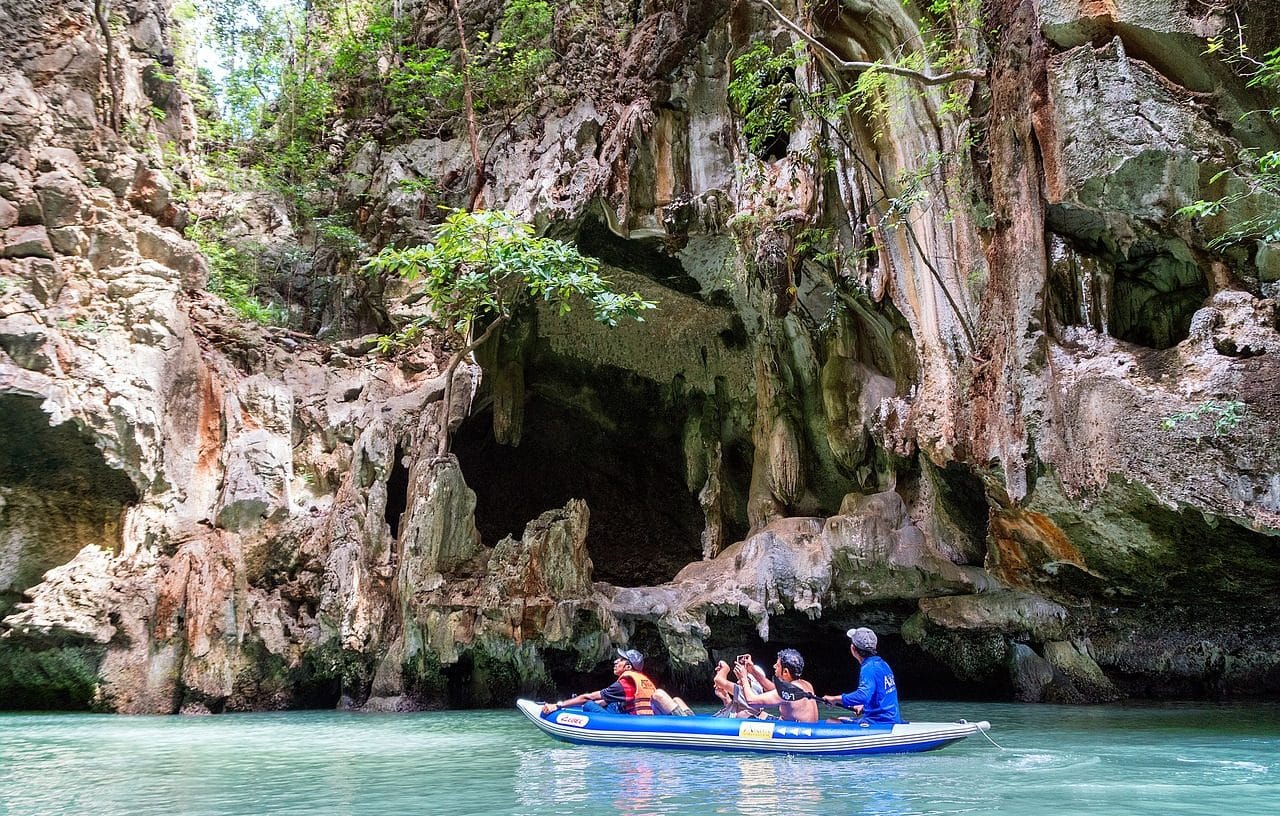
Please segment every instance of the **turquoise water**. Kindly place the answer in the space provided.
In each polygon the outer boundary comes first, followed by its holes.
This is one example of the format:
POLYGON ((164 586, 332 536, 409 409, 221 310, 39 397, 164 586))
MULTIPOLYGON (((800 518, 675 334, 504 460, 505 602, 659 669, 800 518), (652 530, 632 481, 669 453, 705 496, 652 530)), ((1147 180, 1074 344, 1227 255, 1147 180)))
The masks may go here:
POLYGON ((746 814, 757 816, 820 814, 1222 814, 1280 814, 1280 705, 1097 707, 1020 706, 1007 704, 913 703, 905 711, 914 720, 988 719, 1002 751, 978 735, 936 753, 852 759, 675 752, 570 746, 547 739, 513 710, 386 715, 310 712, 190 718, 87 715, 0 715, 0 814, 7 816, 107 816, 283 814, 450 814, 746 814))

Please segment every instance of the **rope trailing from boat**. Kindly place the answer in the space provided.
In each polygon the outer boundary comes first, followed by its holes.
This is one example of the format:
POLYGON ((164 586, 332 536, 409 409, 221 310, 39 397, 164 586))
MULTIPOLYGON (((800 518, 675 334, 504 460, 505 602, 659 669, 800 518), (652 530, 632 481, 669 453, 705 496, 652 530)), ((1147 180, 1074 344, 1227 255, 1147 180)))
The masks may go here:
MULTIPOLYGON (((992 745, 1003 751, 1007 749, 1000 745, 990 737, 986 730, 979 728, 978 732, 982 734, 992 745)), ((967 723, 967 720, 961 719, 960 723, 967 723)))

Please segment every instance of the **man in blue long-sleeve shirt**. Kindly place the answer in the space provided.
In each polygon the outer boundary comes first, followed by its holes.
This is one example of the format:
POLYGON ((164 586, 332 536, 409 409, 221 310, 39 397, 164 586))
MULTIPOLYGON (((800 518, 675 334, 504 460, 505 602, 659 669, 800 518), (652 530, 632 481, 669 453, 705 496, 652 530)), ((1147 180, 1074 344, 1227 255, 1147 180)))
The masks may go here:
POLYGON ((895 678, 888 664, 877 655, 878 640, 876 634, 868 628, 861 627, 850 630, 846 633, 851 642, 851 653, 860 665, 859 684, 856 690, 840 695, 830 695, 822 697, 826 702, 852 709, 856 715, 868 722, 892 724, 903 722, 900 712, 895 678))

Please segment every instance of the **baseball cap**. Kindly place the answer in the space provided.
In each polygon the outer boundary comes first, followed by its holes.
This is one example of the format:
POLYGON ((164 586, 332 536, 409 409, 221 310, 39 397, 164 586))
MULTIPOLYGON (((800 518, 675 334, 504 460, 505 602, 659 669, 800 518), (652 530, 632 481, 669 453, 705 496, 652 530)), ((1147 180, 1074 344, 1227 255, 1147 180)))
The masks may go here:
POLYGON ((644 657, 642 653, 634 649, 618 649, 617 655, 631 663, 634 668, 638 671, 642 671, 643 667, 644 657))
POLYGON ((852 628, 845 633, 855 647, 862 651, 873 652, 877 650, 878 640, 876 634, 871 629, 864 627, 852 628))

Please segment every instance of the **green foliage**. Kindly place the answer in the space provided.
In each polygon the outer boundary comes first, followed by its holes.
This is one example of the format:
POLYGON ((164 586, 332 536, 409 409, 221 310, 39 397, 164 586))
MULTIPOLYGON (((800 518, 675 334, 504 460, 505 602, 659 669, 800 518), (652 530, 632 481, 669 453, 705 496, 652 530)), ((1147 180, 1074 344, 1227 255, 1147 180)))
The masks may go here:
POLYGON ((795 72, 805 61, 805 46, 799 42, 780 54, 775 54, 770 46, 757 40, 744 52, 732 61, 734 77, 728 87, 729 97, 743 121, 743 132, 753 153, 760 154, 780 135, 789 132, 795 126, 796 118, 794 101, 800 90, 795 81, 795 72))
POLYGON ((328 216, 315 219, 315 227, 317 240, 319 244, 347 256, 353 257, 362 253, 367 248, 367 244, 351 226, 345 222, 341 216, 328 216))
POLYGON ((444 49, 409 47, 402 50, 402 63, 388 73, 386 80, 390 101, 396 111, 417 125, 439 117, 441 112, 454 113, 462 109, 462 77, 453 62, 453 55, 444 49))
POLYGON ((372 678, 371 658, 363 653, 326 644, 308 651, 304 657, 297 678, 298 685, 305 687, 335 685, 339 693, 358 698, 365 696, 372 678))
POLYGON ((825 265, 833 265, 838 263, 840 254, 837 244, 835 230, 829 227, 825 228, 808 227, 801 230, 797 235, 795 241, 795 251, 797 256, 809 258, 817 263, 825 265))
POLYGON ((425 177, 401 178, 396 183, 396 187, 407 194, 428 197, 436 195, 439 191, 439 183, 433 178, 425 177))
POLYGON ((1212 437, 1226 436, 1239 425, 1245 411, 1245 403, 1238 401, 1208 401, 1190 410, 1176 413, 1164 418, 1160 424, 1162 430, 1171 431, 1181 426, 1193 423, 1204 425, 1199 421, 1207 416, 1211 421, 1212 437))
MULTIPOLYGON (((408 17, 396 21, 389 8, 366 9, 367 22, 362 26, 349 21, 348 33, 339 38, 333 48, 333 78, 347 86, 364 88, 361 97, 384 95, 404 133, 416 135, 421 129, 440 125, 463 110, 464 79, 457 54, 440 48, 423 46, 413 40, 408 17), (372 73, 380 63, 388 66, 384 77, 372 73)), ((535 96, 543 85, 538 81, 555 57, 549 46, 554 17, 551 5, 543 0, 508 0, 494 40, 486 31, 477 32, 468 43, 474 107, 479 112, 510 107, 535 96)))
MULTIPOLYGON (((539 87, 538 80, 554 59, 554 53, 549 46, 554 17, 552 6, 545 0, 508 0, 498 27, 498 39, 478 54, 473 70, 479 92, 478 109, 506 107, 533 99, 539 87)), ((487 44, 487 37, 481 36, 481 42, 487 44)))
POLYGON ((235 161, 253 160, 255 176, 287 197, 305 215, 307 194, 326 178, 327 152, 319 148, 336 113, 334 87, 324 60, 326 32, 324 13, 310 14, 299 0, 202 0, 202 8, 209 25, 210 44, 220 57, 221 81, 210 80, 212 93, 218 103, 217 115, 204 122, 202 140, 207 154, 229 153, 235 161))
POLYGON ((405 688, 409 693, 423 701, 442 703, 446 698, 449 688, 449 683, 437 655, 425 649, 421 649, 402 662, 402 673, 405 688))
POLYGON ((223 118, 243 137, 249 137, 256 131, 267 108, 280 91, 285 67, 289 32, 294 21, 290 15, 297 10, 287 5, 268 4, 260 0, 206 0, 202 7, 209 21, 210 39, 220 57, 224 76, 217 90, 223 109, 223 118))
POLYGON ((328 160, 328 154, 319 148, 334 115, 333 88, 326 79, 292 66, 283 75, 282 98, 275 107, 279 113, 264 120, 271 128, 275 150, 268 155, 264 167, 268 176, 283 183, 286 192, 298 184, 313 181, 322 171, 328 160))
POLYGON ((104 321, 81 316, 72 321, 66 318, 59 318, 56 325, 65 330, 83 334, 101 334, 110 326, 104 321))
POLYGON ((288 310, 276 303, 263 301, 258 295, 261 284, 261 271, 258 260, 258 253, 246 251, 226 243, 208 223, 197 221, 187 228, 186 236, 195 242, 209 264, 209 291, 222 297, 234 311, 242 317, 266 325, 287 325, 289 321, 288 310))
POLYGON ((534 236, 533 226, 520 222, 514 213, 498 210, 469 212, 453 211, 438 228, 434 243, 400 249, 386 248, 364 265, 368 274, 392 274, 418 283, 431 305, 432 314, 414 324, 418 329, 430 322, 468 337, 479 321, 509 318, 528 296, 554 304, 560 314, 568 313, 575 298, 584 298, 596 320, 612 326, 625 317, 642 320, 642 313, 657 306, 636 293, 613 292, 608 281, 599 274, 599 261, 580 254, 572 245, 550 238, 534 236))
POLYGON ((97 665, 101 655, 90 650, 68 647, 40 649, 6 646, 0 649, 0 709, 15 710, 87 710, 94 707, 98 689, 97 665))
POLYGON ((380 59, 393 57, 400 41, 410 34, 407 19, 397 20, 388 9, 373 10, 359 8, 360 3, 344 5, 338 30, 344 31, 334 46, 332 62, 333 74, 340 79, 358 78, 377 66, 380 59), (356 16, 369 16, 362 28, 353 17, 353 11, 356 16))
MULTIPOLYGON (((1207 242, 1210 249, 1223 250, 1240 243, 1256 240, 1280 242, 1280 184, 1280 151, 1245 148, 1238 153, 1236 163, 1214 175, 1209 182, 1210 186, 1226 181, 1229 190, 1217 198, 1198 200, 1178 210, 1177 215, 1195 219, 1223 218, 1218 233, 1207 242)), ((1228 46, 1222 37, 1209 38, 1206 54, 1217 55, 1246 79, 1247 87, 1280 94, 1280 47, 1258 59, 1249 54, 1241 28, 1234 46, 1228 46)), ((1280 107, 1253 111, 1246 115, 1263 117, 1280 124, 1280 107)))

